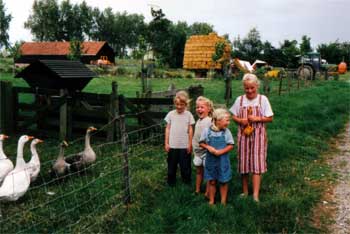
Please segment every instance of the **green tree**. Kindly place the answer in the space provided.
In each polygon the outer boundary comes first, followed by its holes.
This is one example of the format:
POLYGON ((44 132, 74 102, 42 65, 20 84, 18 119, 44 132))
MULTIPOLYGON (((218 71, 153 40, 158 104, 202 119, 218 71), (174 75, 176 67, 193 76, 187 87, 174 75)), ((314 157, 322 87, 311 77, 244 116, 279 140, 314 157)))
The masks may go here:
POLYGON ((269 41, 265 41, 262 45, 262 60, 266 61, 269 65, 274 66, 283 66, 284 64, 282 51, 279 49, 274 47, 269 41))
POLYGON ((61 4, 59 8, 59 19, 58 23, 59 27, 59 35, 57 39, 58 40, 68 41, 75 40, 84 40, 83 35, 82 18, 80 12, 80 7, 77 5, 71 5, 70 0, 66 0, 61 2, 61 4))
POLYGON ((81 57, 83 49, 83 46, 81 41, 75 40, 71 40, 70 43, 70 45, 68 57, 71 60, 75 60, 79 61, 81 57))
POLYGON ((56 0, 35 0, 32 7, 32 13, 24 24, 24 27, 30 30, 35 39, 39 41, 55 41, 59 40, 60 25, 58 24, 60 18, 59 11, 59 7, 56 0))
POLYGON ((199 22, 194 22, 189 28, 189 35, 207 35, 212 32, 214 32, 214 26, 207 23, 199 22))
POLYGON ((171 39, 171 48, 172 46, 171 58, 169 58, 168 63, 171 67, 178 68, 183 66, 184 48, 186 43, 187 37, 189 30, 189 28, 186 22, 178 22, 172 26, 171 39))
POLYGON ((10 47, 9 48, 10 56, 15 59, 18 59, 21 55, 21 51, 20 49, 21 45, 25 42, 21 41, 16 41, 14 45, 10 47))
POLYGON ((84 0, 80 5, 76 4, 71 4, 70 0, 63 0, 59 6, 56 0, 35 0, 32 7, 32 13, 24 24, 25 28, 29 29, 34 37, 36 41, 60 41, 81 40, 85 40, 85 35, 89 37, 92 26, 92 11, 90 7, 89 8, 84 0))
POLYGON ((92 39, 90 38, 93 25, 93 15, 92 11, 93 11, 91 7, 87 5, 85 1, 84 1, 79 5, 80 11, 80 22, 82 27, 82 31, 85 39, 86 37, 88 40, 92 39))
POLYGON ((310 41, 311 41, 311 38, 306 36, 307 35, 303 35, 302 38, 300 45, 300 53, 303 55, 307 54, 308 52, 312 52, 312 49, 310 41))
POLYGON ((9 38, 8 31, 10 22, 12 18, 13 17, 9 14, 6 14, 6 10, 3 0, 0 0, 0 50, 2 47, 9 48, 9 38))
POLYGON ((337 64, 344 60, 345 62, 349 63, 350 58, 350 42, 344 42, 342 43, 337 40, 337 41, 326 44, 320 44, 317 49, 317 50, 321 55, 321 57, 325 59, 330 63, 337 64))
POLYGON ((286 67, 290 68, 294 68, 296 67, 297 59, 298 61, 297 56, 300 55, 300 51, 297 45, 298 45, 298 42, 295 40, 284 40, 284 41, 280 46, 280 48, 282 52, 282 61, 284 61, 283 66, 286 67))
POLYGON ((248 33, 246 37, 241 40, 242 39, 240 39, 235 42, 234 40, 234 47, 236 51, 233 51, 233 57, 238 57, 243 60, 247 60, 252 62, 256 60, 257 59, 261 59, 261 54, 263 49, 262 46, 261 37, 259 32, 256 28, 252 28, 248 33))
POLYGON ((172 34, 173 32, 172 27, 173 25, 171 21, 167 19, 163 13, 160 15, 154 15, 153 20, 149 23, 147 33, 147 40, 150 44, 154 52, 154 53, 160 64, 165 65, 169 65, 169 61, 171 60, 172 50, 172 34))

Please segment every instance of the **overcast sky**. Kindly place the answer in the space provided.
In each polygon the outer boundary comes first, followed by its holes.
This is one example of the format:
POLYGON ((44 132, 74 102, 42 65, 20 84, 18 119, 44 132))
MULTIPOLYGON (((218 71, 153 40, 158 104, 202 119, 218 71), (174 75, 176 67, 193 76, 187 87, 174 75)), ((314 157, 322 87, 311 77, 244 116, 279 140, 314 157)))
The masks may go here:
MULTIPOLYGON (((86 0, 88 5, 94 7, 98 7, 102 10, 107 7, 111 7, 115 11, 126 11, 130 13, 136 13, 143 14, 147 22, 151 21, 150 8, 150 4, 157 5, 162 9, 168 19, 174 22, 181 21, 185 21, 189 24, 196 22, 206 22, 213 25, 215 30, 221 35, 227 33, 229 34, 231 40, 239 35, 241 38, 246 36, 250 29, 256 27, 260 33, 263 41, 267 40, 277 47, 285 39, 300 41, 303 34, 311 37, 311 42, 313 46, 323 43, 328 43, 339 39, 339 41, 350 41, 350 0, 86 0)), ((34 0, 3 0, 5 4, 7 14, 10 13, 13 17, 10 26, 9 35, 12 43, 18 40, 31 41, 32 37, 29 31, 24 29, 23 25, 31 12, 32 6, 34 0)), ((71 3, 80 3, 80 0, 71 0, 71 3)))

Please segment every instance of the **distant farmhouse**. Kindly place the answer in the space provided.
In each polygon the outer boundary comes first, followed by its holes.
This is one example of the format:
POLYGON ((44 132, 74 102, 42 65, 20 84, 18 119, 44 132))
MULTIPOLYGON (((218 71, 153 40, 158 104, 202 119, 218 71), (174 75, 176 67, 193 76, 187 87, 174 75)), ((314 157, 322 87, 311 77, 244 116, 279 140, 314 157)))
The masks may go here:
MULTIPOLYGON (((68 56, 70 53, 70 42, 26 42, 21 45, 20 50, 20 58, 15 59, 15 63, 23 63, 28 64, 38 60, 68 60, 68 56)), ((87 42, 82 42, 82 53, 80 61, 85 64, 89 64, 101 58, 101 56, 107 56, 108 60, 113 63, 115 62, 115 54, 113 50, 106 41, 91 41, 87 42)))

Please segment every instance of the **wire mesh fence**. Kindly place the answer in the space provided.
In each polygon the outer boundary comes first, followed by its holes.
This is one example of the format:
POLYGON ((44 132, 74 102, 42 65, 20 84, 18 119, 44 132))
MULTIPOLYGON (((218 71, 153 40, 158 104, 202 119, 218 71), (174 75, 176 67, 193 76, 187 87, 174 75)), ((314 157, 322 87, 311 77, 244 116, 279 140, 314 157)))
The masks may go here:
MULTIPOLYGON (((106 222, 112 217, 117 220, 127 211, 128 203, 142 194, 142 188, 151 180, 146 176, 149 170, 153 170, 153 161, 163 157, 161 151, 164 136, 162 123, 129 132, 122 130, 122 136, 120 140, 92 145, 96 155, 96 161, 80 170, 70 172, 62 176, 57 176, 50 172, 51 168, 57 157, 58 147, 49 148, 48 152, 40 152, 41 164, 41 171, 36 181, 31 184, 25 195, 18 200, 13 202, 0 201, 1 210, 0 225, 0 233, 32 233, 53 232, 57 233, 76 232, 107 232, 106 222)), ((74 141, 71 149, 67 148, 66 158, 73 157, 84 144, 83 138, 74 141)))

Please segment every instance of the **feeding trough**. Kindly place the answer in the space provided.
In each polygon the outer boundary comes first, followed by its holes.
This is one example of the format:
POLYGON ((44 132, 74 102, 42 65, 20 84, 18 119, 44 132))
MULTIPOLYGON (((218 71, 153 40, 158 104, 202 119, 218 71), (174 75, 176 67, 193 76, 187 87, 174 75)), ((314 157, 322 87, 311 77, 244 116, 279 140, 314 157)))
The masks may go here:
POLYGON ((66 89, 70 91, 80 91, 90 82, 92 78, 97 77, 97 74, 93 72, 83 64, 79 61, 59 60, 37 60, 31 64, 22 71, 18 73, 15 77, 18 78, 22 78, 28 83, 30 87, 34 88, 57 89, 66 89))

